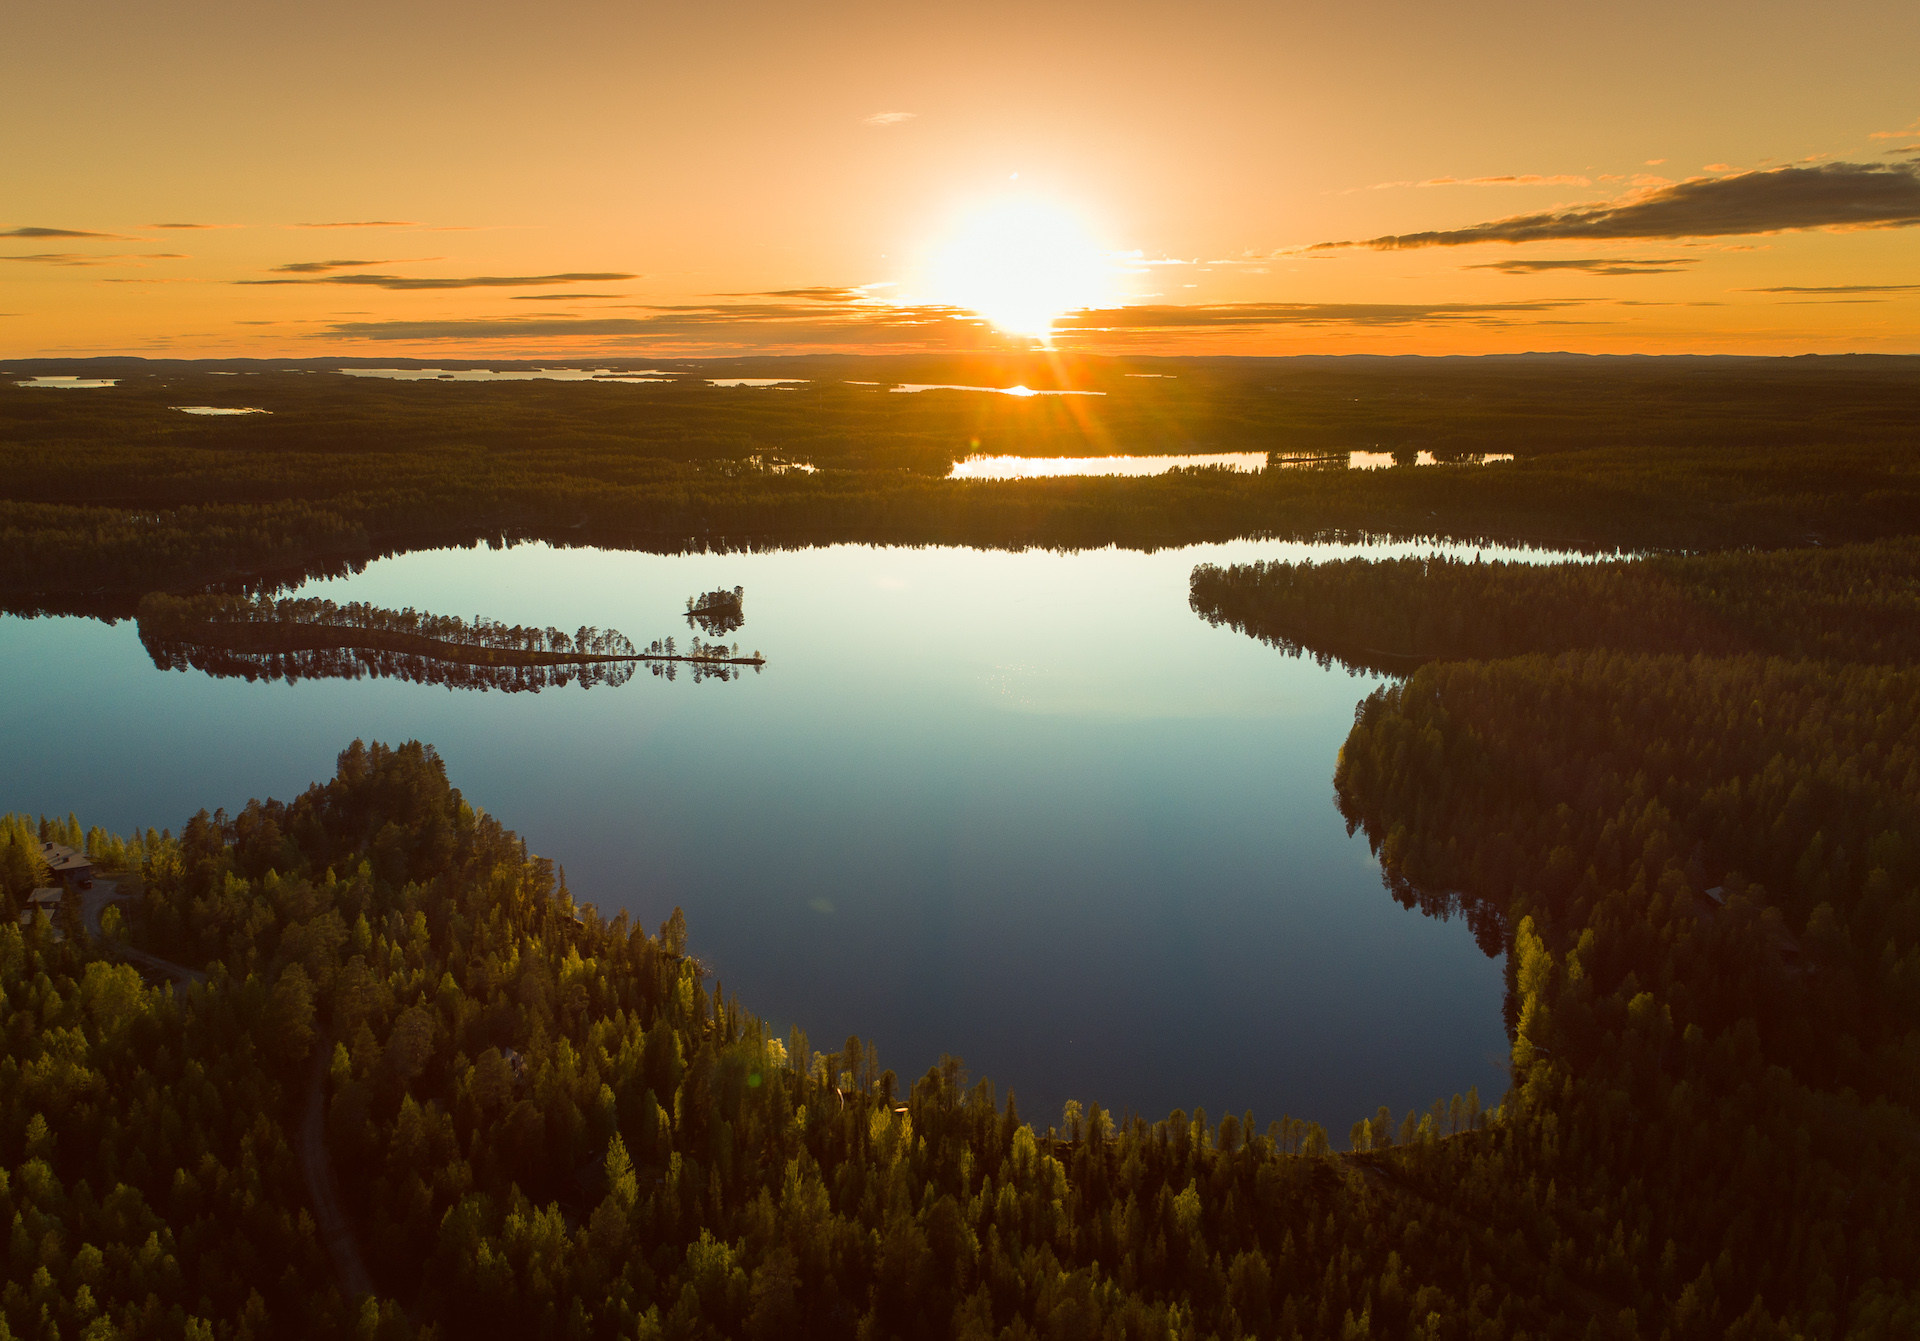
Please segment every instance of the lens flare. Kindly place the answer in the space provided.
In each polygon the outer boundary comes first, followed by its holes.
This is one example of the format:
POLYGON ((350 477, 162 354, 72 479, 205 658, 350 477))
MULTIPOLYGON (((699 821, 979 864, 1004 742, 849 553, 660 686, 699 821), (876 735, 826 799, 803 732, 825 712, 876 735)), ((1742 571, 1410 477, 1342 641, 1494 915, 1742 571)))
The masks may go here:
POLYGON ((1070 311, 1114 305, 1119 299, 1120 270, 1112 251, 1102 246, 1078 215, 1050 202, 1024 198, 993 202, 967 213, 929 252, 920 286, 927 301, 971 310, 1005 333, 1049 342, 1056 319, 1070 311))

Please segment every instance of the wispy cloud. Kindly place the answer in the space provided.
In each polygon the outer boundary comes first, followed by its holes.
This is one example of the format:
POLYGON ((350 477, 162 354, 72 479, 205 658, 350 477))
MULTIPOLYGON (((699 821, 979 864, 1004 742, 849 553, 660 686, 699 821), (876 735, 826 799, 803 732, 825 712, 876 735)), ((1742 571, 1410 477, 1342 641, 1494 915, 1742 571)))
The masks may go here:
POLYGON ((164 259, 189 259, 183 254, 169 253, 121 254, 63 253, 0 254, 0 261, 4 261, 61 266, 94 266, 119 262, 164 259))
POLYGON ((136 240, 120 235, 100 232, 33 226, 24 226, 0 231, 0 238, 35 239, 86 239, 128 241, 136 240))
POLYGON ((1371 303, 1255 303, 1181 306, 1171 305, 1092 310, 1069 314, 1056 325, 1061 332, 1176 330, 1278 326, 1401 326, 1427 324, 1506 324, 1523 315, 1553 312, 1583 305, 1583 300, 1544 300, 1516 302, 1415 304, 1371 303))
POLYGON ((144 229, 165 230, 227 230, 243 227, 243 225, 182 222, 166 222, 141 225, 144 229))
POLYGON ((1695 257, 1638 259, 1618 258, 1516 259, 1472 265, 1465 269, 1487 269, 1509 274, 1525 274, 1545 272, 1576 272, 1607 276, 1627 276, 1677 273, 1699 262, 1695 257))
POLYGON ((570 292, 562 294, 545 293, 514 295, 509 296, 509 301, 540 302, 570 302, 578 300, 604 300, 629 298, 633 295, 616 293, 590 293, 570 292))
POLYGON ((1592 184, 1590 179, 1582 175, 1568 174, 1508 174, 1480 176, 1462 179, 1450 176, 1444 176, 1423 180, 1416 184, 1421 187, 1434 187, 1464 185, 1472 186, 1557 185, 1587 186, 1592 184))
POLYGON ((320 338, 410 342, 595 340, 711 349, 850 348, 877 346, 948 348, 1006 344, 977 316, 948 307, 880 307, 865 303, 773 302, 701 305, 697 304, 636 308, 643 315, 595 317, 507 317, 440 320, 337 322, 316 333, 320 338))
MULTIPOLYGON (((395 258, 378 260, 340 259, 289 263, 273 267, 274 273, 311 274, 324 274, 339 270, 398 263, 395 258)), ((414 258, 418 260, 439 258, 414 258)))
POLYGON ((803 301, 843 303, 854 303, 869 298, 862 288, 833 286, 812 286, 766 291, 731 292, 715 295, 724 298, 770 298, 803 301))
POLYGON ((1432 188, 1458 186, 1531 186, 1554 185, 1589 186, 1593 184, 1591 178, 1575 174, 1500 174, 1464 178, 1448 175, 1416 180, 1412 179, 1377 182, 1365 188, 1350 188, 1338 194, 1350 194, 1361 189, 1374 191, 1419 188, 1432 188))
POLYGON ((1819 286, 1788 285, 1749 289, 1745 292, 1777 294, 1826 295, 1920 292, 1920 283, 1901 284, 1858 284, 1819 286))
POLYGON ((1550 240, 1615 240, 1743 235, 1818 228, 1888 228, 1920 225, 1920 170, 1911 165, 1837 163, 1751 171, 1722 177, 1698 178, 1637 192, 1622 199, 1556 211, 1518 215, 1466 227, 1319 244, 1309 250, 1356 248, 1391 250, 1494 242, 1515 243, 1550 240))
POLYGON ((244 285, 300 285, 323 284, 374 287, 391 290, 435 290, 550 286, 586 282, 612 282, 638 278, 635 274, 623 272, 583 272, 528 276, 416 277, 357 272, 282 279, 247 279, 233 282, 244 285))
POLYGON ((886 126, 899 124, 917 118, 917 112, 897 111, 882 111, 871 114, 862 119, 864 124, 875 126, 886 126))
POLYGON ((298 223, 288 226, 301 229, 341 229, 364 228, 412 228, 423 226, 414 221, 378 220, 361 221, 315 222, 298 223))
POLYGON ((1903 129, 1894 131, 1881 131, 1872 133, 1870 138, 1876 140, 1884 140, 1914 138, 1920 138, 1920 118, 1903 129))

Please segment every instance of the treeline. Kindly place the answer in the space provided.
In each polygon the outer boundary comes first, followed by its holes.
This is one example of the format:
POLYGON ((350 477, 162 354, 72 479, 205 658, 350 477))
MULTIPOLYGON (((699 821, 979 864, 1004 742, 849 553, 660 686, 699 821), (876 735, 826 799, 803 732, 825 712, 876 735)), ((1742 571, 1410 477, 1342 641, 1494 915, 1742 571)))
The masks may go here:
POLYGON ((584 626, 571 635, 557 629, 508 626, 477 615, 470 621, 406 609, 396 611, 358 602, 340 606, 328 600, 210 593, 181 597, 149 592, 139 604, 139 635, 155 666, 166 671, 194 668, 215 676, 291 683, 306 679, 390 678, 463 689, 533 692, 577 684, 584 688, 625 684, 641 662, 657 677, 676 679, 675 663, 691 663, 693 680, 738 678, 744 666, 764 664, 758 652, 746 657, 737 646, 694 639, 686 652, 676 652, 671 636, 638 651, 623 633, 584 626))
POLYGON ((503 659, 498 663, 369 647, 337 646, 309 647, 286 650, 254 650, 152 635, 143 630, 142 641, 155 667, 164 670, 195 669, 216 677, 291 684, 314 679, 392 679, 456 689, 517 693, 569 687, 618 686, 629 682, 639 662, 633 661, 555 659, 541 662, 503 659))
POLYGON ((1636 1278, 1646 1225, 1587 1244, 1566 1237, 1581 1207, 1524 1162, 1532 1135, 1458 1097, 1396 1123, 1384 1111, 1352 1133, 1364 1153, 1335 1157, 1318 1126, 1179 1113, 1155 1124, 1069 1103, 1058 1124, 1039 1127, 950 1058, 904 1086, 858 1038, 820 1052, 796 1029, 782 1042, 701 971, 677 910, 654 935, 576 903, 551 865, 461 798, 430 749, 353 745, 333 779, 288 803, 259 802, 144 840, 144 889, 130 920, 139 947, 206 975, 185 989, 149 985, 83 936, 56 943, 39 927, 0 926, 0 982, 8 1003, 0 1075, 0 1215, 14 1226, 0 1314, 12 1334, 614 1337, 1635 1337, 1668 1325, 1662 1291, 1695 1265, 1669 1245, 1652 1281, 1636 1278), (325 1143, 376 1296, 343 1300, 289 1138, 316 1083, 324 1093, 325 1143))
POLYGON ((1603 1272, 1623 1290, 1665 1296, 1674 1335, 1718 1335, 1754 1301, 1804 1335, 1898 1336, 1920 1327, 1920 1236, 1910 1213, 1920 1186, 1920 673, 1903 669, 1757 657, 1694 658, 1590 652, 1427 666, 1367 699, 1341 755, 1335 786, 1348 821, 1364 828, 1402 901, 1442 913, 1465 903, 1508 930, 1517 1083, 1502 1112, 1527 1178, 1557 1187, 1570 1241, 1584 1254, 1634 1244, 1603 1272))
POLYGON ((1230 625, 1294 655, 1306 653, 1360 667, 1399 671, 1429 660, 1472 660, 1596 648, 1716 656, 1758 652, 1796 658, 1907 664, 1920 660, 1920 542, 1895 540, 1871 545, 1674 556, 1579 564, 1492 563, 1443 556, 1196 567, 1191 578, 1190 604, 1211 623, 1230 625))
POLYGON ((1920 620, 1920 547, 1905 541, 1831 549, 1657 557, 1633 562, 1536 566, 1428 559, 1197 569, 1194 608, 1288 650, 1412 673, 1364 701, 1336 765, 1336 797, 1350 825, 1364 829, 1395 897, 1436 916, 1465 915, 1485 945, 1507 947, 1516 1084, 1501 1108, 1507 1187, 1445 1189, 1459 1214, 1498 1221, 1519 1185, 1553 1190, 1554 1260, 1596 1293, 1637 1300, 1646 1335, 1902 1336, 1920 1330, 1920 1239, 1909 1211, 1920 1189, 1920 620))
POLYGON ((1581 548, 1828 544, 1912 533, 1920 482, 1910 466, 1917 380, 1906 364, 1819 373, 1776 367, 1481 369, 1449 363, 1376 378, 1365 398, 1339 379, 1307 394, 1281 370, 1195 367, 1167 380, 1115 378, 1106 398, 1019 398, 952 393, 890 394, 835 384, 786 395, 705 387, 431 386, 313 374, 248 379, 254 402, 284 397, 273 415, 195 421, 164 408, 183 393, 172 384, 58 394, 0 385, 0 606, 129 614, 143 591, 292 578, 415 547, 528 540, 668 550, 866 542, 1008 546, 1150 546, 1243 537, 1387 536, 1535 542, 1581 548), (1309 449, 1324 440, 1363 449, 1515 452, 1515 462, 1468 469, 1181 471, 1153 478, 944 481, 948 464, 976 450, 1034 454, 1309 449), (1355 420, 1315 429, 1293 407, 1339 383, 1355 420), (804 456, 821 470, 779 473, 742 464, 771 455, 804 456))
POLYGON ((582 626, 573 635, 552 627, 511 626, 477 615, 471 620, 419 611, 409 607, 397 611, 363 602, 338 603, 322 598, 281 598, 214 593, 183 596, 151 591, 141 599, 137 613, 142 630, 163 637, 182 637, 206 633, 210 627, 233 634, 232 626, 261 626, 267 630, 330 629, 390 635, 444 645, 448 650, 479 648, 545 658, 631 657, 637 654, 631 641, 618 631, 582 626))
POLYGON ((447 384, 343 376, 329 368, 131 360, 37 361, 30 371, 118 377, 117 387, 55 394, 0 382, 0 413, 20 440, 50 445, 116 434, 144 451, 187 443, 274 453, 361 451, 385 438, 403 452, 423 455, 478 446, 488 454, 558 448, 571 457, 596 454, 639 460, 725 460, 742 470, 783 460, 940 474, 971 450, 1014 455, 1148 454, 1232 451, 1431 451, 1441 456, 1494 452, 1531 454, 1640 443, 1660 451, 1701 446, 1767 450, 1804 441, 1901 443, 1920 414, 1920 365, 1910 358, 1752 359, 1120 359, 1051 353, 1041 356, 764 359, 669 363, 672 380, 628 384, 540 381, 447 384), (898 384, 1072 389, 1096 395, 1014 397, 963 391, 889 393, 898 384), (184 401, 264 408, 272 412, 213 424, 171 409, 184 401), (803 378, 782 391, 705 385, 705 377, 803 378))

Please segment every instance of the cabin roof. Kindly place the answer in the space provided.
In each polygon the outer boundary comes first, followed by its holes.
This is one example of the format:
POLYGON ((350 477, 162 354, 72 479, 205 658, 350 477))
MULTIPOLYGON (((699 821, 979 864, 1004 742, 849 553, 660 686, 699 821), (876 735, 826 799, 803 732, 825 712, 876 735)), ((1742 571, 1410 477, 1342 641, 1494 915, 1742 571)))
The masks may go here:
POLYGON ((57 872, 92 867, 90 858, 65 845, 43 840, 41 844, 41 856, 51 869, 57 872))

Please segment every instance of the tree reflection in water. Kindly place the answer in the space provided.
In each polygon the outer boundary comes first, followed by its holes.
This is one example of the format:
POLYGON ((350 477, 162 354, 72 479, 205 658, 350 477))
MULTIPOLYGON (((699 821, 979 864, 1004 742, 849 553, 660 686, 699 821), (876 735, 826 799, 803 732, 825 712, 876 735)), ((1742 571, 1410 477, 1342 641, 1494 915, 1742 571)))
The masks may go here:
POLYGON ((531 692, 577 684, 583 688, 624 684, 642 664, 657 678, 675 681, 684 666, 693 681, 738 679, 748 665, 758 671, 764 662, 757 652, 745 657, 738 647, 694 638, 686 651, 677 650, 671 636, 639 650, 619 631, 584 628, 571 635, 556 629, 506 625, 477 616, 471 621, 412 610, 388 610, 358 602, 341 607, 331 601, 205 594, 178 598, 155 592, 140 602, 139 634, 157 668, 184 670, 190 666, 217 677, 268 680, 391 678, 463 689, 531 692))
POLYGON ((725 635, 736 631, 744 625, 743 588, 737 586, 730 590, 721 588, 688 598, 686 615, 689 627, 696 627, 709 635, 725 635))

